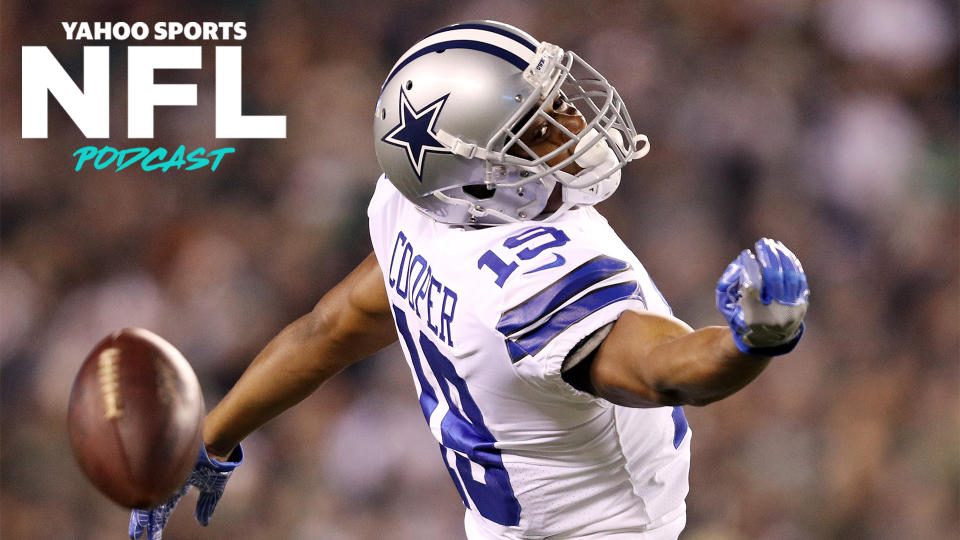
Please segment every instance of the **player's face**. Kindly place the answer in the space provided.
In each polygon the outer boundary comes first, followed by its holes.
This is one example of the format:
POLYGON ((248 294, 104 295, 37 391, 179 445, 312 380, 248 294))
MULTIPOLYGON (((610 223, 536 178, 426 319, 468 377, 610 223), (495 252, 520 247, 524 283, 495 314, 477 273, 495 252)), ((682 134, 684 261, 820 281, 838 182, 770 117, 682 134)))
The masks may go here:
MULTIPOLYGON (((555 150, 570 139, 566 134, 541 116, 537 116, 533 123, 523 134, 520 139, 539 156, 543 156, 555 150)), ((586 125, 586 121, 578 109, 559 95, 546 110, 547 114, 573 133, 579 133, 586 125)), ((566 150, 547 161, 548 165, 552 166, 567 158, 574 153, 575 144, 566 150)), ((561 170, 570 174, 576 174, 582 171, 581 167, 572 162, 561 170)), ((514 147, 509 153, 523 152, 514 147)), ((518 153, 517 156, 526 157, 518 153)))

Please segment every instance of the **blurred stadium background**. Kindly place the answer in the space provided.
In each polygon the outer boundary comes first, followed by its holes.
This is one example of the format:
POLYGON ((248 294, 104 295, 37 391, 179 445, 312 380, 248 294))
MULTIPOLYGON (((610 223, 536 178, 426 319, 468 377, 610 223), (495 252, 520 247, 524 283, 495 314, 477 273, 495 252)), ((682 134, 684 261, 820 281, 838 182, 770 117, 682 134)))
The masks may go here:
MULTIPOLYGON (((302 313, 370 251, 364 208, 379 173, 371 142, 371 117, 380 83, 395 59, 418 38, 446 23, 495 17, 579 53, 615 83, 654 149, 649 157, 628 168, 619 194, 600 208, 647 267, 678 315, 695 326, 723 323, 713 304, 713 286, 725 264, 762 234, 785 241, 803 260, 813 292, 806 337, 793 355, 776 361, 753 385, 726 401, 687 412, 694 432, 687 540, 840 538, 941 539, 960 537, 960 396, 958 392, 958 108, 957 3, 937 0, 763 0, 631 2, 333 2, 257 1, 71 2, 5 0, 0 8, 3 53, 0 206, 2 329, 0 535, 4 538, 123 538, 128 514, 92 490, 72 461, 64 427, 71 380, 89 348, 118 326, 142 326, 160 333, 182 350, 198 372, 210 408, 272 335, 302 313), (112 140, 88 142, 58 106, 51 106, 49 140, 20 138, 20 45, 47 45, 76 78, 82 71, 82 43, 65 41, 60 21, 139 21, 247 21, 248 36, 243 45, 245 113, 287 115, 287 140, 214 140, 213 42, 204 44, 204 70, 163 73, 158 82, 198 82, 199 106, 158 108, 154 141, 126 140, 126 44, 112 43, 112 140), (216 172, 73 171, 72 151, 89 144, 130 147, 237 147, 216 172)), ((209 529, 192 521, 192 497, 174 516, 164 538, 462 539, 462 508, 422 419, 401 352, 394 346, 352 369, 246 441, 248 459, 233 480, 209 529)))

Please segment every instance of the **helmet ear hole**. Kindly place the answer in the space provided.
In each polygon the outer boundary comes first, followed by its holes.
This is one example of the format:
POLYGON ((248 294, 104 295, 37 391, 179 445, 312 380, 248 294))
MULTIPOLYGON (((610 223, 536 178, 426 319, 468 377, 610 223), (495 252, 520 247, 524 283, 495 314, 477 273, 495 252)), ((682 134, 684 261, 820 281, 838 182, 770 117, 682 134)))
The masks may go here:
POLYGON ((404 88, 408 91, 412 89, 413 85, 412 81, 411 80, 407 80, 405 83, 404 88))
POLYGON ((490 199, 496 194, 496 187, 489 187, 483 184, 475 184, 473 185, 464 186, 460 189, 466 194, 476 199, 483 200, 490 199))

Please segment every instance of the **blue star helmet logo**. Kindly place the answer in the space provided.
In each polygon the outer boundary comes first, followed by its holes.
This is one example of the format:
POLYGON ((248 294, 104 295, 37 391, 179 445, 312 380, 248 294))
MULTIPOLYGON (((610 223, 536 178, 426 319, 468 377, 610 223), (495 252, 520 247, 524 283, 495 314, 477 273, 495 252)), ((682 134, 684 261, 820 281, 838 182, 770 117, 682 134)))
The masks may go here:
POLYGON ((450 93, 441 97, 419 110, 415 110, 402 88, 400 98, 400 123, 396 126, 382 138, 383 142, 406 149, 408 159, 418 178, 422 182, 422 173, 426 152, 452 154, 450 150, 443 146, 436 138, 436 121, 450 93))

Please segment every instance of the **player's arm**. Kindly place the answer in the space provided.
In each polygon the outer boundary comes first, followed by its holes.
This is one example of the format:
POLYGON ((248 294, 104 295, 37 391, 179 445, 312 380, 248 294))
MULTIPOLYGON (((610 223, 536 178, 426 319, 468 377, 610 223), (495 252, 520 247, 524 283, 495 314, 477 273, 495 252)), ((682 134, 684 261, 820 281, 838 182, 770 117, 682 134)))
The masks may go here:
POLYGON ((372 253, 342 281, 321 298, 313 310, 286 327, 261 351, 227 395, 208 415, 203 429, 203 439, 210 454, 216 457, 228 456, 236 445, 252 431, 311 394, 321 384, 344 368, 394 342, 397 338, 380 268, 372 253))
POLYGON ((742 388, 760 374, 772 356, 789 352, 801 337, 809 292, 801 265, 794 255, 779 242, 763 239, 756 244, 757 258, 746 249, 727 269, 717 286, 718 306, 730 324, 730 328, 715 326, 694 331, 682 321, 656 314, 627 311, 621 315, 587 366, 589 391, 614 403, 637 407, 690 404, 703 405, 726 397, 742 388))
POLYGON ((749 355, 737 349, 728 328, 715 326, 694 331, 682 321, 656 314, 625 311, 614 325, 610 333, 598 349, 589 370, 591 392, 616 404, 637 407, 692 404, 704 405, 732 394, 753 380, 769 364, 769 357, 749 355))
POLYGON ((243 462, 243 452, 239 444, 246 435, 312 393, 319 385, 350 364, 367 356, 396 340, 390 308, 377 259, 372 253, 350 274, 322 298, 311 312, 291 324, 278 334, 254 360, 231 391, 208 415, 203 429, 203 441, 194 467, 182 488, 163 503, 151 509, 132 509, 128 530, 129 538, 136 539, 144 535, 151 540, 161 540, 164 526, 180 499, 192 486, 199 490, 195 516, 202 525, 208 524, 232 471, 243 462))

